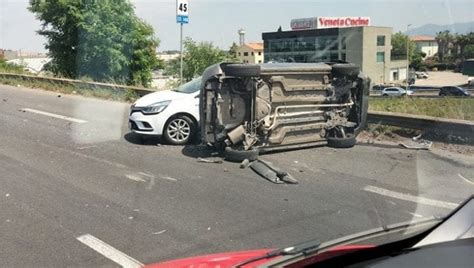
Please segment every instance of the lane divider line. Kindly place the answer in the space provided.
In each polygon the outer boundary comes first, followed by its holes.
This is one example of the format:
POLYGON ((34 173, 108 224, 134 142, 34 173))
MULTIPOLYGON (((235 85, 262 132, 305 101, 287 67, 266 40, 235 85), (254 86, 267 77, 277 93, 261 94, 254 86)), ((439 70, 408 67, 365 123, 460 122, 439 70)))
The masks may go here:
POLYGON ((363 188, 364 191, 370 192, 389 197, 406 201, 437 207, 449 209, 451 210, 457 207, 459 205, 456 203, 449 202, 414 196, 403 193, 401 193, 369 185, 363 188))
POLYGON ((87 123, 88 121, 80 119, 70 117, 52 113, 47 112, 29 108, 22 108, 24 109, 20 109, 23 111, 37 114, 51 117, 55 118, 69 121, 77 123, 87 123))
POLYGON ((469 184, 474 185, 474 182, 473 182, 470 180, 466 178, 460 174, 458 174, 458 178, 459 177, 468 183, 471 183, 469 184))
POLYGON ((104 242, 97 238, 89 234, 85 234, 75 238, 89 247, 110 260, 116 263, 125 268, 134 268, 143 267, 144 265, 140 262, 127 255, 104 242))

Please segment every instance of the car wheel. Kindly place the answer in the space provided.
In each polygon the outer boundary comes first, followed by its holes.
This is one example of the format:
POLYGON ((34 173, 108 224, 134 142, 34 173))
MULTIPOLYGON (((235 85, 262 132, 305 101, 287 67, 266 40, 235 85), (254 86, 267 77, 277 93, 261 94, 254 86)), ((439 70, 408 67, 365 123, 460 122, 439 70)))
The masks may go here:
POLYGON ((381 95, 384 97, 388 97, 390 95, 386 94, 381 95))
POLYGON ((443 93, 439 93, 439 96, 443 97, 447 95, 443 93))
POLYGON ((223 65, 223 70, 227 76, 232 76, 251 77, 255 77, 260 75, 260 69, 261 71, 260 65, 252 64, 226 64, 228 65, 223 65))
POLYGON ((182 145, 187 143, 191 140, 195 133, 196 129, 194 121, 187 116, 183 115, 179 115, 171 118, 166 124, 163 132, 163 136, 168 143, 175 145, 182 145))
POLYGON ((229 146, 225 148, 224 155, 225 159, 232 162, 241 162, 246 159, 250 161, 254 161, 258 159, 258 155, 259 153, 258 149, 252 148, 254 149, 246 150, 241 150, 233 148, 229 146))
POLYGON ((335 77, 351 76, 352 77, 359 75, 360 71, 360 68, 357 66, 353 64, 335 64, 333 65, 332 66, 332 75, 335 77))
POLYGON ((327 138, 328 146, 334 148, 349 148, 354 147, 356 143, 356 139, 355 135, 351 133, 347 133, 345 137, 329 137, 327 138))

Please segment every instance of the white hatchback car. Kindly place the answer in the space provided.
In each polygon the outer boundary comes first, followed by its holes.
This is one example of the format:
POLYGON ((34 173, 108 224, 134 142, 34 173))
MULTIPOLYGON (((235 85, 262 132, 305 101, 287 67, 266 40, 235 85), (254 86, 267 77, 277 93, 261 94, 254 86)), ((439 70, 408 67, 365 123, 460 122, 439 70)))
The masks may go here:
POLYGON ((402 88, 398 87, 386 87, 388 88, 384 88, 381 93, 384 97, 392 96, 396 97, 413 95, 413 91, 411 90, 406 90, 402 88))
POLYGON ((199 96, 201 79, 197 78, 173 90, 160 91, 148 94, 137 100, 131 107, 129 117, 129 128, 132 132, 143 135, 158 136, 162 136, 168 143, 177 145, 186 144, 194 137, 198 130, 199 116, 199 96))

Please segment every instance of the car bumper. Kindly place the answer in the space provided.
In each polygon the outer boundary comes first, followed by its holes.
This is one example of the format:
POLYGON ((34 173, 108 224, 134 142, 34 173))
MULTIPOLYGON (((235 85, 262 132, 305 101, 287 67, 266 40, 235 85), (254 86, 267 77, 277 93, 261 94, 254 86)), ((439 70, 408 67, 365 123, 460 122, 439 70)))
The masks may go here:
POLYGON ((166 122, 168 118, 168 116, 162 113, 158 114, 150 115, 145 115, 138 111, 132 113, 129 117, 128 128, 133 132, 139 134, 156 136, 157 135, 162 135, 163 129, 166 122))

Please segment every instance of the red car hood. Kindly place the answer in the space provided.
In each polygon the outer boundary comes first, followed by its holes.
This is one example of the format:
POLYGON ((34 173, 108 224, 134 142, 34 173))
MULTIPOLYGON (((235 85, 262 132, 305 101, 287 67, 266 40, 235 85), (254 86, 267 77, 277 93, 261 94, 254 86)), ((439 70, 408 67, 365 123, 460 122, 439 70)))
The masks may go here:
MULTIPOLYGON (((164 262, 145 265, 146 268, 163 268, 167 267, 182 268, 221 268, 232 267, 244 261, 248 260, 252 258, 261 256, 271 251, 271 249, 261 249, 257 250, 243 251, 234 252, 222 253, 206 255, 168 261, 164 262)), ((264 259, 264 260, 253 262, 251 267, 257 264, 260 264, 268 261, 270 259, 264 259)))
MULTIPOLYGON (((252 258, 259 257, 273 250, 270 249, 261 249, 259 250, 243 251, 235 252, 221 253, 180 259, 146 265, 145 268, 163 268, 167 267, 186 268, 220 268, 233 267, 236 265, 252 258)), ((345 245, 343 246, 337 246, 319 254, 317 254, 306 259, 289 266, 293 267, 301 267, 315 263, 340 255, 359 250, 374 248, 376 245, 345 245)), ((274 258, 269 258, 253 262, 244 266, 245 268, 255 267, 269 261, 274 258)))

